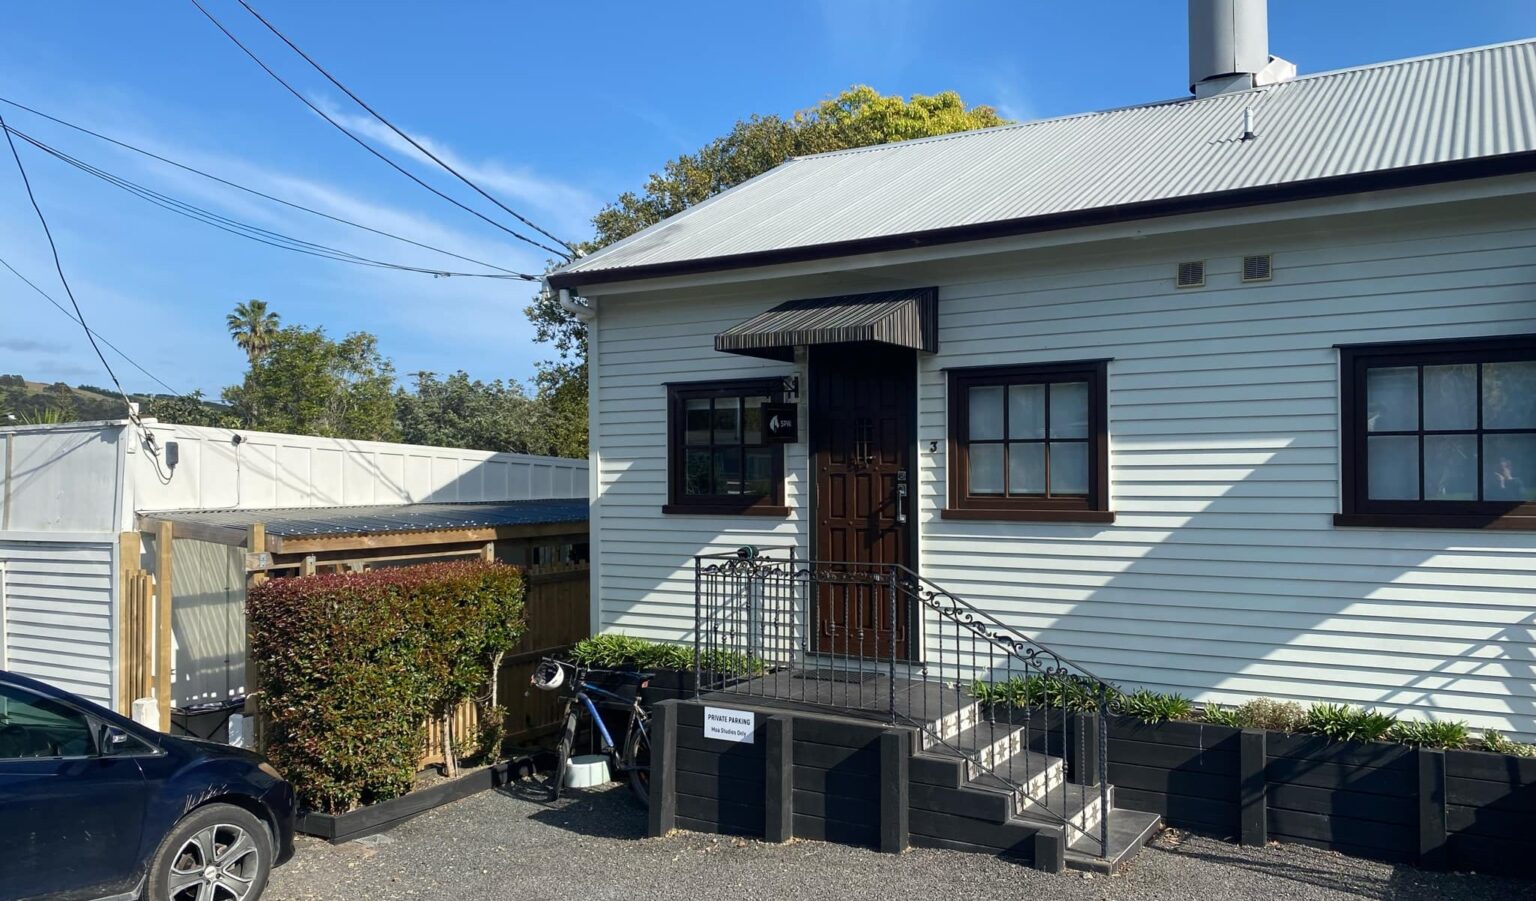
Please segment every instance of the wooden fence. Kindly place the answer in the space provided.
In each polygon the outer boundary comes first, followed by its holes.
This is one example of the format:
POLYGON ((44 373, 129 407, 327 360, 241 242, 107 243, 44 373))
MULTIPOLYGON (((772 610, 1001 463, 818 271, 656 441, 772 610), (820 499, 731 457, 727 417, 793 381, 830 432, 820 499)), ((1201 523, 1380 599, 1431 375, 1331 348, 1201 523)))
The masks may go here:
MULTIPOLYGON (((589 589, 589 564, 583 562, 541 564, 528 567, 525 606, 526 630, 518 646, 507 654, 498 675, 498 702, 508 711, 507 740, 511 745, 525 744, 559 729, 563 702, 558 693, 533 690, 529 682, 534 668, 541 658, 560 654, 590 634, 589 589)), ((455 744, 461 748, 475 739, 479 726, 478 710, 473 703, 465 703, 456 711, 453 723, 455 744)), ((444 763, 440 722, 434 717, 427 725, 427 743, 419 765, 423 768, 444 763)))
POLYGON ((148 571, 130 568, 123 573, 120 639, 120 711, 129 715, 134 699, 152 697, 155 693, 155 675, 154 670, 156 629, 155 614, 156 594, 154 578, 148 571))

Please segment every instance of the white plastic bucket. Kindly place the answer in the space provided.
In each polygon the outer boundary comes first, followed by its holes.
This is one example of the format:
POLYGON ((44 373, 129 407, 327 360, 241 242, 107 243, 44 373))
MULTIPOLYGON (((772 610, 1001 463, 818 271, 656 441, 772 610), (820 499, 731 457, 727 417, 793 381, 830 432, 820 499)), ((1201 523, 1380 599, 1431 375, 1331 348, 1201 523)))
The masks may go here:
POLYGON ((564 775, 563 786, 567 788, 588 788, 602 785, 610 781, 607 755, 581 755, 570 758, 564 775))

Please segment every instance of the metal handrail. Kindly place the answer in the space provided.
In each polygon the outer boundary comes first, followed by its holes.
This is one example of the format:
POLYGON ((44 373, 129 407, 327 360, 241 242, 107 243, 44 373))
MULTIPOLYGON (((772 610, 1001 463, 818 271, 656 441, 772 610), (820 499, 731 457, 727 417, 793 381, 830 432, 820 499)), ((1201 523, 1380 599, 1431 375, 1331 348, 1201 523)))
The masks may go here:
MULTIPOLYGON (((798 560, 793 548, 777 549, 787 556, 745 548, 734 554, 699 555, 695 559, 695 682, 704 687, 706 659, 715 689, 815 705, 888 714, 891 722, 905 721, 1009 788, 1012 795, 1061 825, 1097 843, 1101 857, 1108 855, 1107 715, 1111 684, 1049 647, 1025 635, 901 564, 798 560), (955 724, 963 723, 962 711, 981 712, 983 700, 976 691, 964 695, 965 672, 980 672, 983 658, 990 673, 1005 665, 1011 683, 1016 665, 1029 681, 1036 674, 1059 688, 1079 688, 1096 709, 1073 708, 1064 691, 1061 695, 1061 799, 1067 801, 1066 763, 1071 762, 1069 724, 1076 720, 1078 779, 1087 763, 1085 720, 1092 716, 1098 815, 1097 836, 1051 805, 1050 771, 1045 769, 1045 799, 1031 791, 1032 707, 1023 706, 1024 781, 1015 780, 1013 743, 1020 731, 1010 715, 1005 737, 1009 765, 1005 773, 982 752, 996 748, 996 706, 986 706, 992 744, 973 752, 955 745, 945 734, 947 692, 953 691, 955 724), (810 636, 822 598, 842 596, 844 633, 828 648, 816 646, 810 636), (938 625, 937 649, 921 641, 921 659, 904 659, 897 637, 898 606, 903 598, 917 609, 906 625, 929 637, 929 625, 938 625), (896 697, 897 680, 922 684, 923 715, 901 710, 896 697), (889 647, 867 646, 860 617, 873 617, 875 641, 882 637, 880 608, 884 608, 889 647), (888 677, 886 698, 868 698, 864 677, 877 672, 888 677), (939 729, 927 714, 930 687, 937 687, 939 729), (825 698, 817 681, 814 699, 796 679, 830 682, 825 698), (954 641, 953 663, 944 658, 949 641, 954 641), (921 612, 930 610, 939 621, 930 624, 921 612), (722 673, 720 669, 743 668, 743 674, 722 673), (942 634, 945 623, 954 627, 954 635, 942 634)), ((1056 736, 1047 719, 1041 735, 1047 759, 1056 736)), ((1085 817, 1090 809, 1086 796, 1091 783, 1079 782, 1079 810, 1085 817)))

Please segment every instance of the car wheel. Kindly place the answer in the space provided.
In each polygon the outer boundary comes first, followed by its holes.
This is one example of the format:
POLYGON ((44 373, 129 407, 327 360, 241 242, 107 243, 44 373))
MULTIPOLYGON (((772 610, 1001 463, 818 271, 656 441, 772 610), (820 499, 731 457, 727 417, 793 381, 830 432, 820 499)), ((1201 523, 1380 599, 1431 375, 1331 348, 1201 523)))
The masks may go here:
POLYGON ((197 809, 179 821, 162 842, 151 864, 145 901, 257 901, 264 889, 274 860, 272 840, 266 825, 248 811, 229 804, 212 804, 197 809))

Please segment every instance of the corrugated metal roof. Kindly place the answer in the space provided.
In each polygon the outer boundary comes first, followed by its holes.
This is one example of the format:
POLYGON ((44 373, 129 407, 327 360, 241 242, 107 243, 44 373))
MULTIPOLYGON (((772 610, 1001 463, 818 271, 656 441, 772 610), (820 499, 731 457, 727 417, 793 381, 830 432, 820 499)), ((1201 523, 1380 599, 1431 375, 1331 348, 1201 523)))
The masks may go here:
POLYGON ((1079 115, 793 159, 766 173, 560 270, 556 283, 581 285, 583 275, 613 277, 626 270, 953 229, 1107 208, 1536 151, 1536 39, 1302 77, 1253 90, 1079 115), (1255 140, 1242 140, 1244 110, 1253 109, 1255 140))
POLYGON ((546 499, 475 503, 431 503, 308 508, 284 508, 218 511, 174 511, 149 514, 156 519, 241 530, 252 524, 264 523, 266 535, 282 537, 310 537, 410 532, 517 525, 537 525, 586 522, 590 503, 584 498, 572 499, 546 499))
POLYGON ((730 328, 715 337, 715 350, 783 360, 793 359, 793 350, 796 346, 870 341, 934 352, 938 351, 937 288, 922 288, 788 301, 730 328))

